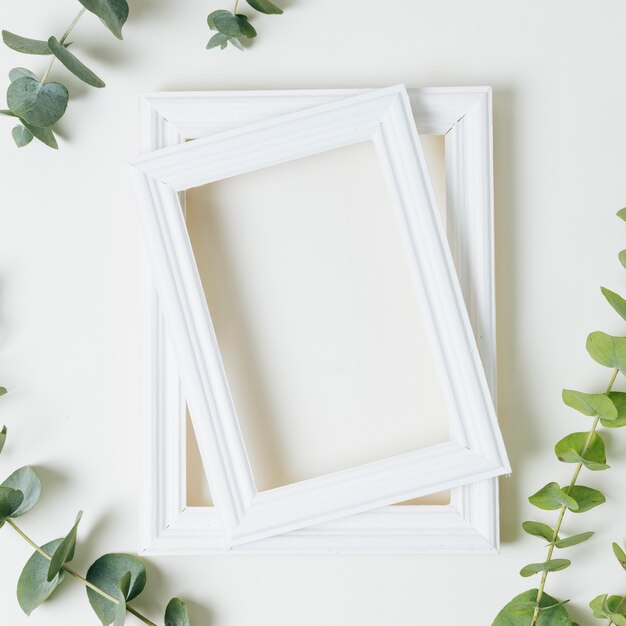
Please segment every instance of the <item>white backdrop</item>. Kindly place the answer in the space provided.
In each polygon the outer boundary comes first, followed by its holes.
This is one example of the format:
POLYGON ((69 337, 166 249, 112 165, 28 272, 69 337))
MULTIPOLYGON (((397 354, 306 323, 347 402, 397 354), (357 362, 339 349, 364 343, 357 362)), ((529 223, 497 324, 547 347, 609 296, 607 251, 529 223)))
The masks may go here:
MULTIPOLYGON (((571 472, 552 458, 552 447, 557 438, 588 423, 560 405, 560 389, 565 386, 591 391, 603 387, 609 375, 585 356, 584 344, 587 331, 624 332, 624 326, 601 300, 600 283, 619 291, 626 282, 615 255, 626 246, 626 228, 612 214, 626 203, 626 68, 626 7, 621 0, 513 4, 495 0, 390 3, 282 0, 285 16, 260 16, 256 22, 260 35, 252 51, 205 51, 207 12, 228 5, 170 0, 136 0, 123 44, 89 16, 75 30, 76 47, 109 85, 99 93, 71 82, 75 97, 62 127, 65 138, 59 155, 35 145, 18 152, 11 144, 9 119, 2 123, 0 205, 0 382, 13 390, 2 402, 0 414, 11 430, 11 444, 0 460, 0 473, 30 462, 39 468, 46 488, 40 505, 22 524, 44 542, 67 531, 78 508, 86 511, 81 535, 88 540, 74 563, 82 571, 103 551, 133 551, 136 546, 139 246, 132 215, 132 201, 120 159, 137 151, 137 93, 160 89, 248 89, 382 86, 402 82, 410 86, 490 84, 494 86, 500 414, 514 469, 513 477, 502 480, 502 554, 488 557, 267 557, 150 559, 148 592, 137 604, 158 618, 165 596, 180 594, 190 601, 195 626, 373 626, 453 623, 486 626, 509 597, 533 585, 516 574, 525 561, 543 559, 542 543, 522 534, 518 523, 534 514, 525 497, 549 480, 565 481, 571 472)), ((626 539, 624 484, 626 431, 607 436, 612 471, 584 478, 586 483, 606 491, 609 503, 583 516, 569 516, 570 531, 598 530, 595 539, 569 551, 575 563, 571 570, 551 576, 550 591, 575 598, 571 609, 582 626, 594 623, 581 609, 596 593, 626 591, 626 581, 610 554, 610 541, 626 539)), ((96 624, 80 587, 70 584, 29 620, 20 613, 13 589, 29 550, 8 528, 0 530, 0 591, 4 624, 96 624)), ((0 7, 0 26, 35 38, 62 32, 79 5, 69 0, 41 4, 25 0, 0 7)), ((40 71, 47 61, 3 51, 0 56, 0 75, 19 64, 40 71)))

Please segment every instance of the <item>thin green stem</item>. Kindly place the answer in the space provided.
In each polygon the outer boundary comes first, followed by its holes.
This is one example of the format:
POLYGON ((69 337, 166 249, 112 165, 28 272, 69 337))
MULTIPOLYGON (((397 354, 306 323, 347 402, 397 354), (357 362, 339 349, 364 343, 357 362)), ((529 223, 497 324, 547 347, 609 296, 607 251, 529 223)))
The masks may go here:
MULTIPOLYGON (((85 586, 114 604, 119 605, 120 601, 107 593, 90 582, 76 572, 68 566, 64 564, 63 569, 71 576, 85 586)), ((49 561, 53 558, 48 554, 27 535, 17 525, 11 518, 5 520, 7 524, 11 526, 21 538, 27 542, 35 551, 49 561)), ((158 626, 131 606, 126 604, 126 610, 148 626, 158 626)))
POLYGON ((238 9, 239 1, 240 0, 236 0, 234 9, 233 13, 236 14, 238 9))
MULTIPOLYGON (((547 580, 548 572, 544 571, 541 575, 534 611, 530 626, 536 626, 540 611, 541 603, 547 580)), ((563 505, 560 509, 552 540, 548 549, 546 561, 550 561, 553 555, 556 541, 560 531, 567 508, 563 505)), ((597 416, 594 420, 592 427, 586 439, 581 455, 583 459, 590 448, 595 433, 601 419, 597 416)), ((566 491, 568 495, 572 488, 575 486, 583 466, 583 463, 578 463, 574 471, 572 478, 566 491)), ((612 389, 620 369, 615 369, 612 374, 610 381, 604 393, 608 395, 612 389)))
MULTIPOLYGON (((86 8, 82 8, 72 21, 59 41, 62 46, 66 41, 72 31, 80 19, 86 11, 86 8)), ((52 58, 46 71, 42 79, 42 84, 46 82, 54 63, 57 58, 52 54, 52 58)))

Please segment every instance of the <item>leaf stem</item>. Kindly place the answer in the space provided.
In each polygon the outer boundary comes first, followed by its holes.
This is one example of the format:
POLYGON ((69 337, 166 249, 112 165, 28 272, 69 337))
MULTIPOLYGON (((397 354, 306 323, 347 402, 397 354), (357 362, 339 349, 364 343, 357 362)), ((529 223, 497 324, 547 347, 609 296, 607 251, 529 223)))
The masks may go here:
MULTIPOLYGON (((59 41, 62 46, 66 41, 72 31, 80 19, 86 11, 86 8, 83 7, 75 17, 68 27, 63 35, 59 41)), ((56 55, 52 55, 52 58, 46 71, 42 79, 42 85, 46 82, 54 63, 56 59, 56 55)))
MULTIPOLYGON (((85 586, 114 604, 119 605, 120 601, 93 584, 80 575, 68 566, 64 564, 63 568, 67 573, 85 586)), ((27 535, 23 532, 11 518, 8 518, 4 521, 13 528, 20 537, 24 540, 39 554, 49 561, 53 558, 48 554, 27 535)), ((158 626, 151 621, 135 609, 129 605, 126 605, 126 610, 148 626, 158 626)))
POLYGON ((239 1, 240 0, 236 0, 234 9, 233 13, 236 14, 238 9, 239 1))
MULTIPOLYGON (((548 575, 548 571, 544 571, 541 576, 533 615, 530 626, 536 626, 541 607, 541 600, 543 596, 548 575)), ((566 506, 561 506, 557 520, 552 540, 548 549, 546 561, 550 561, 554 552, 555 546, 567 508, 566 506)), ((583 459, 590 448, 595 433, 601 418, 596 417, 584 445, 581 455, 583 459)), ((583 465, 582 463, 578 463, 574 471, 573 475, 566 492, 568 496, 571 490, 576 484, 583 465)), ((616 368, 613 372, 605 392, 605 396, 609 394, 620 370, 616 368)))

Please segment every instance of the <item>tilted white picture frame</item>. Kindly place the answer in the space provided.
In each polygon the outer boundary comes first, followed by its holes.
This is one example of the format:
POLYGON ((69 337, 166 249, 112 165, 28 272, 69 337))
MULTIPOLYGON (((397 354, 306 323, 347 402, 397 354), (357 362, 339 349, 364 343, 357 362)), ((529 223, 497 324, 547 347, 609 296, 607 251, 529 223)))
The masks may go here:
MULTIPOLYGON (((490 90, 483 88, 413 90, 409 93, 420 133, 445 135, 448 182, 449 239, 457 261, 457 268, 489 383, 495 390, 495 358, 493 294, 491 151, 491 119, 490 90)), ((226 550, 214 509, 187 507, 185 500, 184 401, 181 396, 176 369, 167 357, 168 345, 153 290, 146 290, 149 322, 146 326, 146 383, 144 401, 146 429, 149 435, 144 462, 145 494, 140 548, 145 552, 217 552, 226 550)), ((231 552, 353 552, 490 551, 497 548, 497 485, 493 479, 453 489, 451 505, 390 507, 233 547, 231 552)), ((155 94, 143 100, 143 150, 178 144, 183 141, 275 115, 345 98, 358 91, 167 94, 155 94)))

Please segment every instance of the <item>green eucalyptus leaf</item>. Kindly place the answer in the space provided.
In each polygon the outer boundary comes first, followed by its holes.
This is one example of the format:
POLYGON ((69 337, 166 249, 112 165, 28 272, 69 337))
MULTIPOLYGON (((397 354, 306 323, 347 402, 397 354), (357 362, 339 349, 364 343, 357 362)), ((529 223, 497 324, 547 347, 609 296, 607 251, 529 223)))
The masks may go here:
POLYGON ((19 148, 23 147, 27 145, 33 140, 33 136, 31 132, 22 125, 16 125, 12 130, 12 136, 16 145, 19 148))
POLYGON ((607 469, 605 447, 604 441, 596 431, 591 437, 589 445, 586 443, 589 437, 590 433, 584 432, 576 432, 565 437, 556 444, 555 448, 555 452, 560 461, 571 463, 581 463, 589 469, 595 471, 607 469))
POLYGON ((58 149, 58 144, 55 136, 53 132, 50 128, 46 128, 34 126, 28 123, 21 119, 22 124, 33 134, 33 136, 46 145, 54 149, 58 149))
MULTIPOLYGON (((4 387, 0 387, 0 397, 7 394, 8 392, 6 388, 4 387)), ((9 114, 14 115, 10 111, 5 113, 5 111, 0 111, 0 113, 9 114)))
MULTIPOLYGON (((494 620, 492 626, 529 626, 532 618, 537 597, 537 589, 532 589, 519 595, 506 605, 494 620)), ((563 603, 559 602, 548 594, 544 593, 540 602, 541 608, 536 626, 575 626, 569 617, 563 603)))
POLYGON ((244 51, 245 49, 241 41, 237 38, 230 38, 229 41, 230 44, 235 47, 241 51, 244 51))
POLYGON ((617 216, 621 218, 622 220, 626 221, 626 208, 622 208, 624 209, 620 209, 617 213, 617 216))
POLYGON ((11 83, 7 92, 7 102, 10 110, 18 116, 34 126, 49 128, 61 118, 65 112, 67 107, 69 96, 67 89, 60 83, 49 83, 43 84, 30 77, 23 77, 11 83))
POLYGON ((553 572, 565 569, 571 565, 571 561, 567 559, 552 559, 548 561, 540 563, 532 563, 527 565, 520 570, 520 575, 523 577, 528 577, 541 572, 553 572))
POLYGON ((268 0, 246 0, 249 5, 256 10, 262 13, 267 14, 282 14, 283 10, 268 0))
POLYGON ((185 603, 178 598, 173 598, 168 604, 166 610, 164 619, 165 623, 165 626, 189 626, 191 624, 187 607, 185 603))
POLYGON ((218 47, 222 49, 226 48, 228 43, 231 38, 223 33, 219 32, 212 36, 207 45, 207 49, 210 49, 218 47))
POLYGON ((98 16, 101 20, 118 39, 123 40, 122 29, 129 15, 129 7, 126 0, 79 0, 80 3, 89 11, 98 16))
POLYGON ((580 533, 560 540, 555 542, 555 546, 560 549, 574 546, 584 542, 591 538, 594 534, 593 530, 588 532, 580 533))
MULTIPOLYGON (((128 583, 128 591, 124 595, 124 601, 130 601, 139 595, 144 589, 146 582, 146 573, 144 565, 139 559, 131 555, 123 554, 107 554, 97 560, 89 569, 87 575, 87 580, 94 585, 112 596, 117 598, 120 591, 120 583, 129 572, 131 577, 128 583)), ((118 606, 91 590, 87 589, 89 601, 94 611, 104 626, 107 626, 119 619, 118 606)))
POLYGON ((38 80, 38 77, 31 71, 25 68, 21 67, 17 67, 10 70, 9 75, 10 81, 13 82, 19 78, 28 77, 38 80))
POLYGON ((556 510, 563 506, 575 511, 578 507, 576 500, 569 495, 555 482, 551 482, 544 486, 537 492, 528 498, 531 504, 543 510, 556 510))
POLYGON ((118 584, 118 591, 114 594, 118 599, 119 603, 115 610, 114 626, 124 626, 126 619, 127 606, 126 605, 126 599, 130 591, 131 579, 131 572, 126 572, 121 578, 118 584))
POLYGON ((31 39, 20 36, 6 30, 2 30, 2 36, 3 42, 10 48, 21 53, 35 55, 49 55, 51 52, 46 41, 31 39))
POLYGON ((614 554, 617 559, 622 567, 626 570, 626 554, 622 548, 616 543, 613 543, 612 546, 614 554))
POLYGON ((624 617, 624 615, 617 613, 610 613, 609 616, 613 623, 617 626, 626 626, 626 617, 624 617))
POLYGON ((607 367, 620 369, 623 375, 626 371, 626 338, 612 336, 600 331, 597 331, 590 334, 587 339, 586 347, 589 354, 596 362, 607 367))
POLYGON ((52 581, 63 568, 63 566, 74 558, 77 536, 78 526, 82 517, 82 510, 78 514, 74 525, 67 536, 65 537, 52 556, 49 566, 47 578, 48 582, 52 581))
POLYGON ((0 486, 0 527, 3 526, 6 519, 12 517, 22 504, 24 499, 24 495, 21 491, 7 487, 0 486))
POLYGON ((594 508, 606 502, 605 496, 598 490, 588 487, 580 485, 578 485, 571 487, 563 487, 568 490, 568 494, 577 502, 578 508, 572 511, 575 513, 582 513, 594 508))
POLYGON ((606 299, 613 308, 622 318, 622 319, 626 320, 626 300, 616 293, 606 288, 602 287, 601 286, 601 290, 606 299))
POLYGON ((86 66, 71 52, 58 42, 55 37, 50 37, 48 44, 52 52, 59 61, 71 72, 81 80, 91 86, 97 88, 101 88, 105 87, 105 83, 93 72, 86 66))
POLYGON ((593 610, 593 616, 597 618, 608 618, 609 614, 608 602, 608 594, 603 594, 596 597, 589 603, 589 607, 593 610))
POLYGON ((626 250, 619 251, 618 258, 621 264, 625 269, 626 267, 626 250))
POLYGON ((545 539, 546 541, 551 542, 554 540, 555 534, 554 530, 549 526, 545 524, 537 522, 531 521, 525 521, 522 525, 523 530, 530 535, 540 537, 545 539))
MULTIPOLYGON (((19 578, 17 589, 18 601, 23 611, 28 615, 41 604, 46 601, 63 580, 66 572, 62 571, 51 581, 46 580, 50 561, 36 551, 27 562, 19 578)), ((63 540, 58 539, 43 546, 42 550, 47 554, 52 556, 63 540)))
POLYGON ((588 416, 598 416, 603 419, 608 420, 616 419, 618 414, 616 408, 610 398, 605 394, 590 394, 572 390, 565 389, 562 393, 563 402, 568 406, 588 416))
POLYGON ((4 426, 3 427, 0 431, 0 453, 2 452, 6 443, 7 435, 7 428, 8 427, 4 426))
POLYGON ((608 394, 617 411, 617 417, 614 419, 601 419, 601 424, 607 428, 620 428, 626 425, 626 393, 622 392, 615 392, 613 391, 608 394))
POLYGON ((255 29, 250 25, 247 17, 240 14, 236 15, 227 11, 216 11, 209 15, 208 20, 209 26, 213 29, 218 31, 225 35, 236 38, 254 38, 257 34, 255 29))
POLYGON ((6 479, 0 486, 9 488, 20 491, 23 495, 24 499, 20 507, 14 511, 11 517, 19 517, 30 511, 38 502, 41 492, 41 483, 38 477, 32 468, 28 467, 24 467, 19 469, 6 479))

